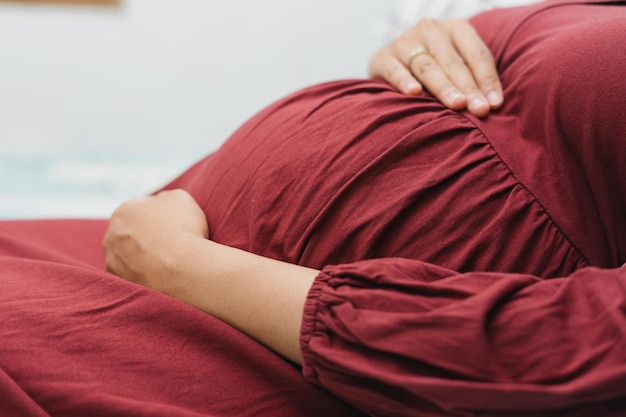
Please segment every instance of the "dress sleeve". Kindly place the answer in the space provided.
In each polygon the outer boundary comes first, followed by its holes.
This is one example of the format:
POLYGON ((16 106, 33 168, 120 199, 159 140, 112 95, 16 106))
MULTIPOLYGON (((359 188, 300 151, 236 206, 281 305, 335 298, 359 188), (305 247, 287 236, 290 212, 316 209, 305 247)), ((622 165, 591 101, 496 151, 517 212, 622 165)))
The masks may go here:
POLYGON ((475 416, 536 416, 623 415, 626 410, 626 268, 607 270, 586 267, 568 277, 547 280, 524 274, 484 273, 458 273, 431 264, 403 259, 381 259, 324 268, 317 278, 306 302, 301 338, 304 376, 373 416, 475 416))

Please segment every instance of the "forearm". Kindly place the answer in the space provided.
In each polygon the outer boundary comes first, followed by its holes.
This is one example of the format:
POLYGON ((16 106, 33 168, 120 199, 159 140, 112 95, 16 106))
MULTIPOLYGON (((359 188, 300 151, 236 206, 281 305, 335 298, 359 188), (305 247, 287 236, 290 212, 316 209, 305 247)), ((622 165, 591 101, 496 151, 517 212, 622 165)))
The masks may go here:
POLYGON ((221 245, 198 236, 189 235, 177 242, 176 252, 167 266, 168 272, 174 279, 170 280, 171 286, 162 290, 169 295, 194 306, 229 324, 290 360, 301 364, 299 337, 305 300, 318 271, 258 256, 244 251, 221 245))
POLYGON ((294 362, 301 363, 299 337, 305 300, 318 271, 262 257, 207 240, 208 226, 203 212, 191 195, 181 190, 172 190, 129 201, 118 208, 113 215, 103 242, 108 270, 130 281, 155 289, 196 307, 224 321, 294 362))

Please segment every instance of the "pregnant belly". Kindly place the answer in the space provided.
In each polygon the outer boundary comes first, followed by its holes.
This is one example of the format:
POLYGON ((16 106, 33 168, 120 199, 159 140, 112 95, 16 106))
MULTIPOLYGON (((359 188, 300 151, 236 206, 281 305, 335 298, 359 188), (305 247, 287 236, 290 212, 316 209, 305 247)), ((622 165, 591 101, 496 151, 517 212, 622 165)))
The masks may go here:
POLYGON ((193 194, 205 210, 213 240, 266 256, 314 267, 384 257, 405 257, 434 263, 456 270, 486 270, 526 272, 549 276, 565 274, 584 264, 581 256, 569 243, 524 186, 520 185, 477 127, 462 114, 445 109, 440 103, 429 97, 410 98, 401 95, 379 81, 354 80, 329 83, 303 90, 268 107, 244 124, 218 151, 201 161, 167 187, 183 187, 193 194))

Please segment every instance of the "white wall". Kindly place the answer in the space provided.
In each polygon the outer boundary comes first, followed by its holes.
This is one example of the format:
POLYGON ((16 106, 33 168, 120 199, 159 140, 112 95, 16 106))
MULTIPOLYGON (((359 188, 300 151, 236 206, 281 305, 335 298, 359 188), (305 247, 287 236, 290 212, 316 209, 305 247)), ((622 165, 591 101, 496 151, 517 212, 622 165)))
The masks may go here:
POLYGON ((117 205, 130 198, 151 191, 218 146, 248 117, 273 101, 301 87, 327 80, 365 76, 370 55, 387 40, 383 34, 389 21, 406 28, 424 13, 442 19, 452 12, 467 14, 495 3, 527 2, 532 0, 221 0, 123 0, 119 9, 78 6, 29 5, 0 2, 0 219, 43 217, 107 217, 117 205))
POLYGON ((243 121, 270 102, 300 87, 332 79, 366 76, 367 59, 383 43, 379 28, 398 0, 222 0, 122 0, 123 6, 118 9, 71 6, 0 4, 0 152, 4 154, 28 152, 83 153, 153 153, 169 155, 201 155, 216 147, 243 121))
POLYGON ((0 2, 0 219, 44 217, 105 217, 125 200, 154 190, 223 142, 230 133, 254 113, 285 94, 311 84, 339 78, 364 77, 369 56, 385 41, 381 32, 397 0, 122 0, 122 7, 116 9, 80 6, 29 5, 0 2))

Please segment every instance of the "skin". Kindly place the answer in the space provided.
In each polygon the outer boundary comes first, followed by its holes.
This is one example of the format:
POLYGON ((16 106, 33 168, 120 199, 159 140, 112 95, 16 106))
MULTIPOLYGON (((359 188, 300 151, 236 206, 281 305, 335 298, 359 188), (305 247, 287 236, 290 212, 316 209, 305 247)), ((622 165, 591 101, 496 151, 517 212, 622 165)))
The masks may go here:
POLYGON ((493 56, 472 26, 464 19, 451 19, 443 21, 424 19, 374 55, 370 63, 369 71, 371 76, 382 78, 401 92, 408 95, 420 95, 425 88, 448 107, 455 110, 466 110, 478 117, 486 117, 491 110, 501 107, 503 103, 503 93, 493 56), (411 52, 421 47, 429 53, 420 55, 408 63, 411 52))
POLYGON ((266 258, 209 241, 207 222, 203 212, 191 195, 182 190, 163 191, 155 196, 138 198, 125 203, 114 212, 103 242, 108 270, 125 279, 159 291, 193 306, 231 325, 295 363, 301 363, 299 336, 304 304, 309 290, 319 271, 266 258))
MULTIPOLYGON (((126 202, 113 213, 103 244, 108 270, 124 279, 154 289, 191 305, 229 324, 295 363, 302 363, 299 341, 303 310, 307 295, 319 271, 270 259, 229 247, 211 241, 205 215, 192 196, 182 190, 172 190, 126 202)), ((416 95, 427 89, 449 107, 456 110, 466 109, 480 118, 502 105, 502 90, 491 54, 469 23, 462 20, 450 20, 443 22, 424 20, 377 53, 372 59, 370 69, 372 76, 382 77, 405 94, 416 95), (417 56, 407 67, 409 54, 420 46, 431 52, 417 56)))

